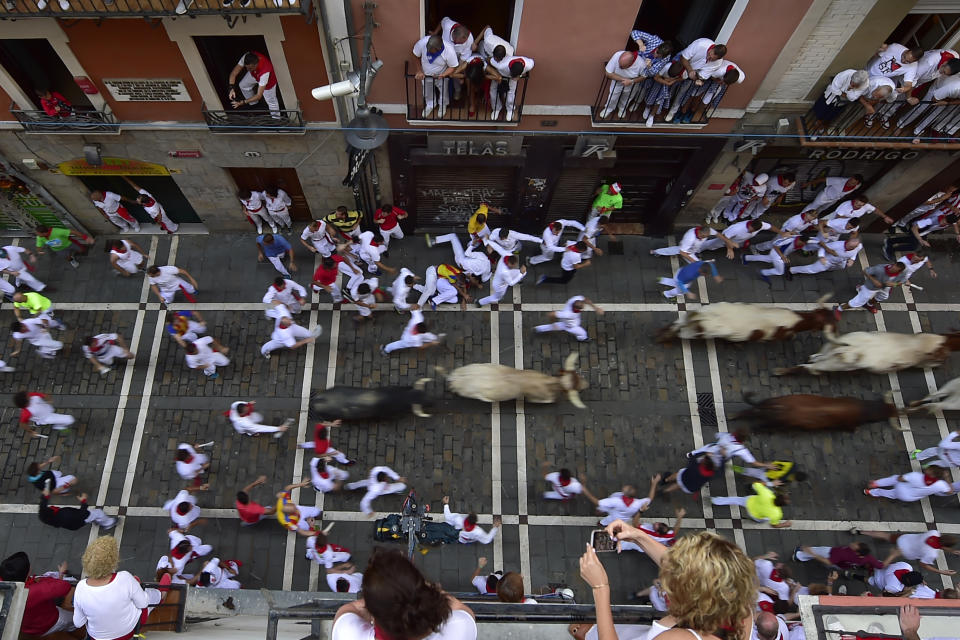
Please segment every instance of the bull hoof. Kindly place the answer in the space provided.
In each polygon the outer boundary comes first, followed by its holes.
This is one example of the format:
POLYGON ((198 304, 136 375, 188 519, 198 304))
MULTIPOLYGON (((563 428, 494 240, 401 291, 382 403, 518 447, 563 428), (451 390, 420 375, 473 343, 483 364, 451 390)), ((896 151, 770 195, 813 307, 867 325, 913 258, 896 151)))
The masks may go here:
POLYGON ((792 368, 776 368, 773 372, 775 376, 780 376, 789 375, 793 373, 795 368, 791 367, 792 368))

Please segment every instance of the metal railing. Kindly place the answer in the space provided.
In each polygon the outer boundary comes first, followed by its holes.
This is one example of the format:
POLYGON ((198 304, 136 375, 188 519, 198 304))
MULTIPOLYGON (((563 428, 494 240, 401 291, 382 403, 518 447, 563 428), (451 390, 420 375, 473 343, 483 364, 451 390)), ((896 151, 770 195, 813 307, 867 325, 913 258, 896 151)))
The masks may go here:
POLYGON ((689 124, 702 125, 709 122, 726 93, 727 85, 717 80, 709 80, 698 86, 692 79, 681 80, 669 85, 659 82, 652 77, 643 79, 628 86, 604 76, 590 115, 594 124, 643 124, 650 126, 657 124, 671 125, 689 124))
POLYGON ((841 137, 846 138, 862 138, 868 140, 884 139, 894 142, 919 144, 923 142, 930 143, 957 144, 960 131, 960 104, 939 105, 934 102, 921 102, 912 106, 905 100, 899 100, 893 103, 882 102, 875 106, 875 113, 869 116, 861 103, 855 102, 849 103, 829 122, 820 121, 812 108, 800 121, 801 133, 813 142, 822 138, 841 137))
POLYGON ((487 78, 477 87, 463 79, 451 78, 442 79, 427 78, 422 81, 416 79, 416 71, 411 73, 409 61, 405 61, 404 70, 408 121, 518 123, 522 115, 528 78, 524 76, 499 83, 487 78), (430 113, 426 113, 424 91, 434 91, 434 107, 430 113), (513 106, 512 118, 507 117, 511 94, 513 106), (494 96, 495 104, 491 101, 491 86, 497 87, 494 96), (444 101, 439 100, 444 92, 444 101))
POLYGON ((72 115, 64 117, 51 116, 42 110, 28 110, 18 109, 16 104, 11 104, 10 111, 27 132, 51 133, 72 132, 88 133, 97 132, 117 132, 120 124, 113 114, 74 105, 72 115))
POLYGON ((204 119, 211 132, 216 133, 301 133, 305 131, 305 125, 302 117, 302 113, 299 109, 272 111, 267 109, 209 110, 204 103, 202 110, 204 119))
MULTIPOLYGON (((478 623, 509 623, 513 622, 536 623, 568 623, 595 621, 595 607, 591 604, 511 604, 496 602, 467 602, 478 623)), ((331 599, 327 600, 316 600, 310 603, 287 608, 269 607, 266 640, 276 640, 280 621, 286 620, 311 622, 311 634, 301 640, 321 640, 320 623, 324 620, 331 620, 344 601, 331 599)), ((614 622, 618 624, 650 624, 664 615, 650 606, 629 605, 612 605, 614 622)))
POLYGON ((247 15, 268 13, 301 14, 310 14, 312 3, 308 0, 233 0, 229 2, 222 0, 4 0, 0 5, 0 19, 11 19, 34 16, 66 18, 76 17, 146 16, 203 15, 247 15))

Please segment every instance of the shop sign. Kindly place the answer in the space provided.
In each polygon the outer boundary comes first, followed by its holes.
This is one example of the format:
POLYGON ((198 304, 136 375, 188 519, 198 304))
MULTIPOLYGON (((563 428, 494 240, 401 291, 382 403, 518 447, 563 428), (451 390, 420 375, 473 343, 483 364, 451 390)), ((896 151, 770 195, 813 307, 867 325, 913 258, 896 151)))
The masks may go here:
POLYGON ((85 159, 80 158, 64 162, 57 165, 57 169, 61 174, 71 176, 107 176, 111 175, 144 176, 170 176, 170 171, 162 165, 124 158, 102 157, 103 164, 99 166, 94 166, 87 163, 85 159))
POLYGON ((449 156, 499 157, 518 155, 522 152, 522 136, 486 137, 462 136, 454 137, 428 136, 427 153, 449 156))
POLYGON ((828 149, 820 148, 808 150, 807 159, 826 160, 880 160, 884 161, 897 160, 911 160, 916 158, 920 155, 920 151, 910 150, 897 150, 857 149, 828 149))

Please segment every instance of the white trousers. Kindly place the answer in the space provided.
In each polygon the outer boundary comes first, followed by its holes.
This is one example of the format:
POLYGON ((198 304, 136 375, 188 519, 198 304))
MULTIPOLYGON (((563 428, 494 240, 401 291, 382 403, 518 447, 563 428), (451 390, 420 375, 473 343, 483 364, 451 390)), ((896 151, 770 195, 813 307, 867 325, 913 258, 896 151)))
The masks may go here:
POLYGON ((261 208, 255 212, 249 210, 245 210, 247 215, 254 224, 258 234, 263 234, 263 223, 266 223, 275 234, 278 230, 273 219, 270 215, 265 206, 261 206, 261 208))
POLYGON ((923 461, 932 458, 937 458, 929 462, 924 463, 925 465, 941 467, 947 468, 955 466, 960 467, 960 443, 953 442, 954 446, 950 447, 937 446, 925 449, 919 452, 915 458, 919 461, 923 461))
POLYGON ((7 280, 0 277, 0 291, 7 295, 12 296, 16 291, 14 284, 7 280))
POLYGON ((840 262, 840 263, 828 261, 824 263, 818 260, 808 265, 791 267, 789 271, 793 274, 814 274, 827 271, 838 270, 845 268, 846 261, 840 262))
POLYGON ((449 303, 455 303, 458 301, 459 293, 457 289, 445 278, 441 278, 436 281, 436 287, 437 295, 433 298, 432 302, 436 304, 449 303))
POLYGON ((889 298, 889 288, 878 290, 871 290, 861 285, 856 295, 846 303, 853 308, 859 308, 863 307, 873 300, 883 301, 889 298))
POLYGON ((491 276, 491 272, 489 260, 485 254, 480 253, 470 250, 469 254, 465 251, 461 242, 455 233, 450 233, 435 237, 435 244, 449 242, 454 253, 455 261, 465 272, 481 277, 483 282, 487 282, 491 276))
POLYGON ((621 115, 625 112, 628 104, 637 91, 641 84, 632 84, 628 89, 622 82, 611 80, 610 87, 608 93, 608 98, 604 107, 604 111, 612 111, 616 108, 621 115))
POLYGON ((383 246, 388 249, 391 238, 395 238, 399 240, 405 237, 400 225, 400 223, 390 229, 385 229, 380 226, 380 233, 383 240, 383 246))
POLYGON ((126 354, 126 351, 118 345, 110 345, 108 348, 104 349, 94 356, 97 361, 108 366, 112 365, 114 360, 120 358, 124 358, 126 354))
POLYGON ((75 417, 66 414, 52 413, 39 418, 35 417, 33 419, 34 424, 41 426, 53 426, 54 430, 64 430, 75 423, 75 417))
MULTIPOLYGON (((297 324, 293 324, 290 328, 291 333, 298 341, 304 339, 314 337, 313 333, 307 329, 297 324)), ((288 347, 283 341, 272 339, 261 347, 261 354, 265 355, 275 350, 288 347)))
POLYGON ((104 528, 111 528, 116 524, 117 518, 105 514, 101 509, 95 508, 91 508, 89 511, 89 515, 85 521, 87 523, 93 524, 94 523, 104 528))
POLYGON ((151 216, 157 224, 161 226, 171 233, 176 232, 180 225, 171 220, 163 208, 161 206, 158 216, 151 216))
POLYGON ((824 191, 822 190, 817 194, 812 202, 805 206, 801 213, 813 210, 817 211, 819 213, 837 201, 836 199, 830 199, 824 196, 824 191))
POLYGON ((280 256, 268 257, 268 259, 273 265, 282 275, 287 276, 291 275, 285 266, 282 261, 282 255, 280 256))
POLYGON ((478 300, 478 304, 482 306, 487 304, 496 303, 500 301, 506 293, 509 287, 504 287, 500 288, 491 288, 491 294, 478 300))
POLYGON ((277 210, 270 210, 265 208, 270 216, 274 220, 277 225, 289 228, 292 228, 292 222, 289 211, 287 207, 277 210))
POLYGON ((53 339, 49 333, 45 332, 39 336, 28 340, 37 350, 41 356, 48 358, 54 357, 59 350, 63 347, 63 343, 53 339))
MULTIPOLYGON (((258 89, 258 81, 247 71, 238 83, 240 89, 246 99, 253 97, 256 93, 258 89)), ((273 118, 280 118, 279 105, 277 97, 277 84, 273 88, 265 89, 262 96, 273 118)), ((259 101, 251 104, 258 105, 259 101)))
POLYGON ((588 335, 586 330, 582 328, 579 324, 570 326, 564 322, 554 322, 554 323, 535 326, 533 330, 537 333, 542 333, 556 331, 565 331, 575 336, 578 341, 584 341, 588 339, 588 335))
MULTIPOLYGON (((814 546, 809 548, 820 557, 828 558, 832 547, 826 546, 814 546)), ((798 561, 805 562, 810 561, 815 559, 816 557, 806 552, 801 549, 796 549, 795 556, 798 561)))
POLYGON ((765 262, 771 264, 772 268, 762 270, 761 273, 766 276, 782 276, 785 271, 785 264, 782 258, 775 251, 771 250, 767 255, 748 255, 744 256, 745 261, 750 262, 765 262))
MULTIPOLYGON (((330 285, 330 292, 333 302, 338 303, 343 302, 342 292, 337 282, 335 281, 330 285)), ((318 293, 326 290, 316 285, 312 285, 313 290, 318 293)))
POLYGON ((249 435, 260 433, 277 433, 281 431, 281 427, 262 424, 263 415, 256 411, 247 417, 248 420, 240 423, 234 421, 233 426, 238 433, 249 435))
POLYGON ((423 285, 417 284, 413 285, 413 288, 422 293, 417 303, 422 309, 426 304, 430 297, 436 293, 438 280, 437 271, 435 266, 429 266, 426 271, 425 280, 423 285))
MULTIPOLYGON (((678 255, 681 253, 681 249, 679 245, 675 245, 654 250, 654 255, 661 256, 669 256, 678 255)), ((691 254, 695 260, 699 260, 698 254, 691 254)), ((706 249, 706 247, 701 247, 701 250, 706 249)))
MULTIPOLYGON (((489 92, 492 116, 495 120, 499 115, 503 107, 503 101, 500 96, 499 87, 500 83, 495 81, 491 81, 489 92)), ((506 99, 507 119, 512 119, 514 109, 516 92, 518 83, 518 79, 512 78, 508 80, 509 87, 506 93, 506 99)))
POLYGON ((314 488, 319 492, 324 492, 322 488, 329 483, 333 482, 346 480, 349 476, 348 472, 337 467, 327 466, 326 470, 330 477, 327 479, 322 478, 317 468, 320 465, 311 464, 311 478, 314 488))
POLYGON ((192 294, 196 292, 196 289, 188 282, 180 278, 176 278, 176 282, 178 286, 166 289, 159 289, 162 298, 164 303, 168 304, 172 302, 176 294, 182 289, 188 293, 192 294))
POLYGON ((899 475, 895 475, 873 481, 879 488, 868 489, 868 494, 874 497, 881 497, 898 500, 906 502, 913 502, 922 499, 926 494, 922 495, 918 494, 916 489, 904 482, 899 481, 899 475))
POLYGON ((447 104, 448 78, 443 78, 428 76, 423 79, 422 84, 424 99, 425 110, 428 114, 434 109, 437 99, 437 93, 439 93, 439 108, 442 110, 446 109, 447 104))
POLYGON ((209 376, 216 374, 216 366, 225 366, 230 364, 230 360, 223 354, 219 352, 213 352, 210 356, 207 366, 202 369, 203 374, 209 376))
POLYGON ((529 259, 530 264, 540 264, 552 260, 557 253, 560 253, 564 250, 556 247, 550 247, 544 243, 541 246, 541 251, 540 255, 534 256, 529 259))
POLYGON ((671 288, 663 292, 664 297, 668 298, 672 298, 683 295, 685 293, 679 288, 676 278, 660 278, 657 283, 671 288))
POLYGON ((373 500, 382 495, 385 495, 402 492, 407 486, 402 482, 384 483, 372 481, 369 478, 359 481, 347 484, 346 489, 353 490, 367 487, 367 492, 361 500, 360 508, 363 513, 368 514, 373 512, 371 506, 373 500))
POLYGON ((134 219, 128 220, 122 217, 117 213, 105 213, 108 219, 122 231, 131 230, 138 232, 140 231, 140 227, 139 222, 134 219))
POLYGON ((43 290, 46 285, 31 274, 28 269, 24 268, 18 272, 18 273, 15 277, 15 284, 18 286, 25 285, 38 292, 43 290))

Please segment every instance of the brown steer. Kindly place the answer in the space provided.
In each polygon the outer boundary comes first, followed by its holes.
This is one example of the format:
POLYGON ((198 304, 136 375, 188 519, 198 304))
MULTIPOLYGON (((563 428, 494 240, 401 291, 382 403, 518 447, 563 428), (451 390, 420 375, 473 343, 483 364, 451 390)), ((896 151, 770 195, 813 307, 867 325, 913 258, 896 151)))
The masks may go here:
POLYGON ((744 400, 752 407, 737 414, 732 418, 750 420, 755 427, 783 430, 819 431, 824 430, 853 430, 863 424, 887 419, 895 429, 900 430, 898 418, 899 411, 891 401, 890 394, 886 394, 885 400, 867 400, 845 397, 828 397, 806 394, 791 395, 771 398, 757 402, 753 402, 753 393, 744 393, 744 400))

